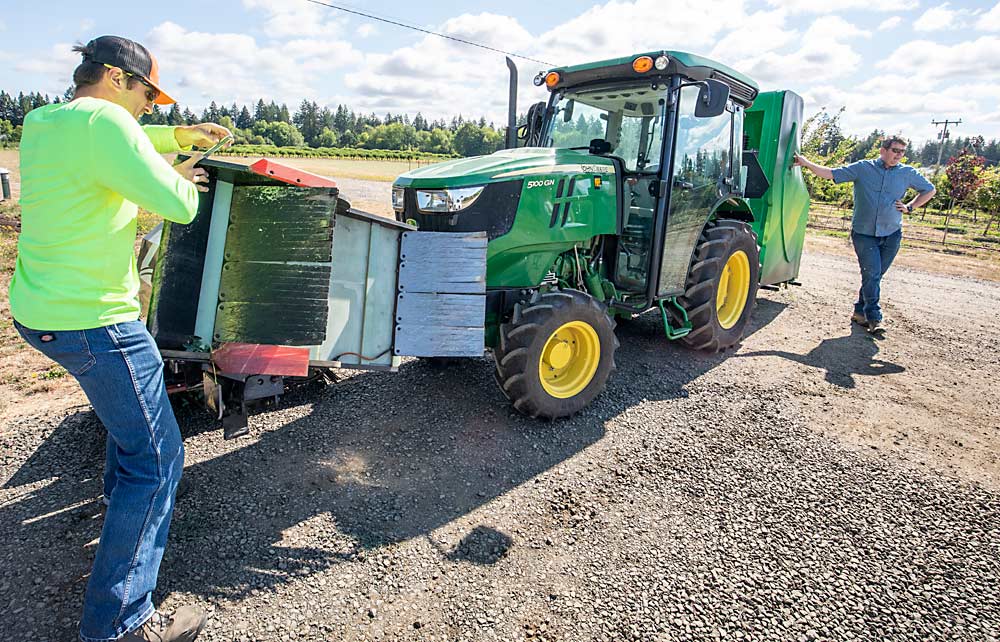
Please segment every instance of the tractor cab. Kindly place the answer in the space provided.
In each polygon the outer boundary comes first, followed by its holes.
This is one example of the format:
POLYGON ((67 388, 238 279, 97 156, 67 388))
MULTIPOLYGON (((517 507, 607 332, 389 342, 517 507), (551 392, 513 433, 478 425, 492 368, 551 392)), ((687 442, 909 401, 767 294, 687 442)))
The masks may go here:
POLYGON ((682 293, 690 256, 664 251, 664 247, 680 244, 692 247, 710 213, 730 197, 738 210, 746 178, 742 160, 744 111, 757 90, 751 83, 741 83, 739 92, 732 92, 730 83, 693 72, 663 53, 643 56, 598 67, 589 66, 552 71, 536 78, 536 84, 546 84, 552 92, 548 103, 534 106, 519 138, 525 143, 586 151, 593 156, 609 159, 613 164, 618 206, 615 213, 616 233, 609 276, 627 306, 630 301, 636 310, 658 299, 682 293))

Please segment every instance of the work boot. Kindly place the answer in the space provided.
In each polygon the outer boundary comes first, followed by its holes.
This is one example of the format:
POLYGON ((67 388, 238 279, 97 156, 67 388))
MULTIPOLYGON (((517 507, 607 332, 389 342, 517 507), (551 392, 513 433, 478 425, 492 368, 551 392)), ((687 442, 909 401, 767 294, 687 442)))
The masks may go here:
POLYGON ((851 321, 860 325, 864 326, 868 326, 868 320, 864 314, 858 312, 854 312, 851 317, 851 321))
POLYGON ((182 606, 176 610, 172 616, 166 616, 157 611, 142 626, 120 638, 120 642, 193 642, 206 624, 207 614, 200 608, 193 606, 182 606))
POLYGON ((881 320, 870 320, 867 325, 869 333, 875 333, 881 331, 885 331, 881 320))

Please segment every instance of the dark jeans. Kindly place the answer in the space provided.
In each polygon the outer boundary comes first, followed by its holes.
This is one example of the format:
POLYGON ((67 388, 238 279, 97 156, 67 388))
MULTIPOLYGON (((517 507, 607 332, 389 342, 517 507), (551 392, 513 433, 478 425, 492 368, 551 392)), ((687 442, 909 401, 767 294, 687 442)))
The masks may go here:
POLYGON ((902 234, 901 230, 887 236, 871 236, 852 232, 852 240, 861 271, 862 284, 855 307, 855 312, 864 314, 869 321, 882 321, 882 312, 879 304, 881 279, 888 270, 899 250, 902 234))
POLYGON ((143 624, 154 612, 151 595, 156 583, 173 510, 175 491, 183 469, 183 447, 180 432, 167 396, 160 353, 142 323, 136 321, 77 331, 50 331, 30 329, 15 322, 15 327, 29 344, 65 368, 78 381, 108 433, 108 443, 104 493, 110 499, 90 579, 88 583, 80 626, 81 641, 94 642, 114 640, 143 624))

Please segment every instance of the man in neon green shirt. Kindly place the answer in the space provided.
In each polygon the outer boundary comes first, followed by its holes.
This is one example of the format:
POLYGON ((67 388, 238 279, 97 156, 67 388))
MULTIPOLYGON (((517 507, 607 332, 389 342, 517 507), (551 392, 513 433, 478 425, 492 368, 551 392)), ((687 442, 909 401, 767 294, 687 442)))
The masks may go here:
POLYGON ((132 640, 193 641, 206 621, 203 611, 184 606, 169 618, 156 612, 151 599, 166 542, 176 488, 183 469, 183 442, 165 390, 161 355, 139 318, 139 282, 134 253, 137 205, 180 224, 193 221, 208 173, 197 165, 199 154, 172 168, 160 154, 197 146, 208 146, 230 134, 224 127, 212 124, 183 127, 140 127, 137 120, 155 104, 170 104, 175 101, 159 89, 159 70, 155 59, 140 43, 105 35, 75 49, 84 59, 74 73, 75 97, 71 102, 40 107, 26 115, 21 145, 22 221, 15 272, 10 287, 10 306, 17 330, 28 343, 57 362, 77 379, 109 434, 104 489, 108 508, 84 602, 79 634, 82 641, 132 640))

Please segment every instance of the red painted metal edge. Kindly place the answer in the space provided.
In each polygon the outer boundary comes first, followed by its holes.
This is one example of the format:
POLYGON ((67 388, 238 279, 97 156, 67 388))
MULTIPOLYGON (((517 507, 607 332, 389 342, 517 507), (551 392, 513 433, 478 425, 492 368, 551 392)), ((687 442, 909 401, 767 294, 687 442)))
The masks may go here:
POLYGON ((309 349, 296 347, 239 343, 224 343, 218 348, 212 351, 212 360, 221 373, 242 374, 248 375, 259 374, 290 376, 307 376, 309 367, 309 349))
POLYGON ((260 175, 290 184, 306 187, 328 187, 332 188, 337 186, 336 182, 331 179, 284 165, 268 159, 262 159, 249 166, 250 170, 260 175))

